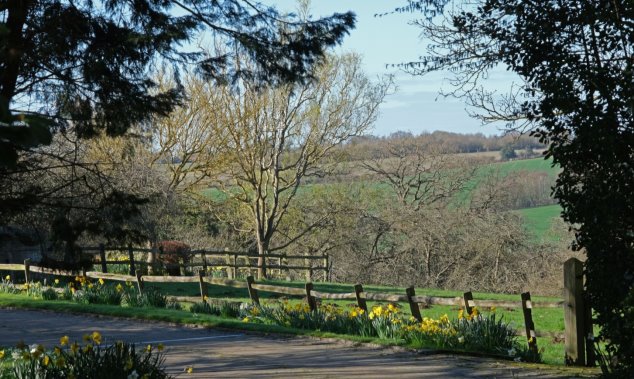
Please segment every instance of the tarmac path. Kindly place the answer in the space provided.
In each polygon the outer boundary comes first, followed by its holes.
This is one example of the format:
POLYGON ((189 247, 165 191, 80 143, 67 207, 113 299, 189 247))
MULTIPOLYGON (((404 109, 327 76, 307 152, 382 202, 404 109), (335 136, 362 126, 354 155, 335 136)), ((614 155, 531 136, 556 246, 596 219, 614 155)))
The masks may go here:
POLYGON ((504 361, 444 354, 423 354, 399 348, 386 348, 327 339, 249 334, 243 332, 170 325, 166 323, 41 311, 0 309, 0 346, 13 346, 21 340, 28 344, 39 343, 49 347, 58 344, 61 336, 68 335, 70 339, 80 341, 83 335, 97 330, 103 335, 104 342, 122 340, 145 345, 163 343, 166 348, 166 367, 169 373, 179 378, 381 378, 389 377, 406 378, 558 378, 569 377, 565 371, 536 368, 527 369, 504 361), (189 374, 184 373, 185 367, 193 367, 193 372, 189 374))

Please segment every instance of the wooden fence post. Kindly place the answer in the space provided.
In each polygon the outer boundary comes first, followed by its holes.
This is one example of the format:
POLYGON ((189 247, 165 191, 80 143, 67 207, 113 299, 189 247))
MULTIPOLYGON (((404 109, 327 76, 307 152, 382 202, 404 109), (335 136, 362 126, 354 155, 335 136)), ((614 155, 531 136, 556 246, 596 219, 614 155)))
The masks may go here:
POLYGON ((203 271, 205 272, 207 271, 207 267, 206 254, 203 250, 200 254, 201 254, 202 263, 203 271))
POLYGON ((167 275, 167 268, 165 265, 165 260, 163 259, 164 249, 162 245, 158 245, 158 253, 154 264, 162 274, 167 275))
MULTIPOLYGON (((307 282, 311 282, 312 280, 312 269, 311 260, 307 258, 304 259, 304 264, 306 268, 306 272, 305 273, 307 282)), ((304 255, 307 256, 308 256, 309 252, 305 252, 304 255)))
POLYGON ((128 252, 130 264, 129 269, 129 274, 130 276, 134 276, 136 275, 136 271, 134 258, 133 249, 131 244, 129 244, 128 247, 128 252))
POLYGON ((142 279, 142 275, 141 274, 137 272, 135 276, 136 276, 137 286, 140 295, 141 294, 142 294, 144 288, 144 284, 142 279))
POLYGON ((26 284, 27 284, 31 281, 30 274, 30 267, 31 259, 25 259, 24 262, 25 283, 26 284))
POLYGON ((565 361, 566 365, 584 366, 585 364, 585 313, 585 308, 583 292, 583 266, 582 262, 575 258, 571 258, 564 263, 564 298, 565 346, 565 361))
POLYGON ((305 285, 305 286, 307 301, 311 311, 315 311, 317 310, 317 306, 315 297, 311 295, 311 292, 313 288, 313 283, 308 281, 305 285))
POLYGON ((363 295, 363 289, 362 284, 356 284, 354 287, 356 297, 357 301, 358 307, 363 310, 367 313, 368 309, 367 310, 367 305, 365 297, 363 295))
POLYGON ((422 321, 422 317, 420 311, 420 309, 418 303, 414 302, 412 298, 415 296, 415 290, 413 286, 410 287, 406 289, 406 293, 411 312, 411 315, 414 317, 420 322, 422 321))
POLYGON ((251 286, 254 284, 254 277, 250 275, 247 278, 247 286, 249 295, 252 302, 257 305, 260 305, 259 300, 258 294, 256 289, 251 286))
POLYGON ((100 245, 99 243, 99 252, 101 263, 102 273, 107 273, 107 267, 105 250, 105 246, 102 242, 100 245))
POLYGON ((527 337, 529 350, 535 354, 538 354, 537 339, 534 323, 532 316, 532 304, 531 299, 530 292, 526 292, 521 294, 522 306, 525 324, 526 334, 527 337))
POLYGON ((471 315, 472 311, 475 306, 475 304, 473 300, 473 296, 471 291, 463 293, 463 296, 465 308, 465 311, 466 315, 471 315))
POLYGON ((238 259, 238 254, 233 253, 233 264, 231 269, 232 271, 232 275, 234 280, 238 278, 238 269, 237 265, 238 259))
POLYGON ((328 254, 324 254, 323 263, 323 282, 327 282, 328 280, 328 276, 329 270, 328 266, 329 262, 329 258, 328 254))
POLYGON ((206 302, 208 295, 208 291, 207 284, 204 280, 204 275, 205 271, 201 270, 199 270, 199 280, 200 288, 201 298, 203 302, 206 302))

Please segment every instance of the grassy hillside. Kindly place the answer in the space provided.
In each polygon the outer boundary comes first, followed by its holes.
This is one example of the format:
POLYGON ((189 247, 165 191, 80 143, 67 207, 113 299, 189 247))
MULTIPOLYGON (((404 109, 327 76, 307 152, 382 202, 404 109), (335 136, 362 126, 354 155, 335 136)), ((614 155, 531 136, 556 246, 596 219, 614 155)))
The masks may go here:
MULTIPOLYGON (((503 177, 518 171, 529 172, 540 172, 545 173, 550 177, 555 177, 560 169, 552 166, 552 161, 541 158, 530 159, 491 163, 480 166, 476 172, 475 177, 467 184, 466 188, 458 197, 458 202, 468 199, 473 191, 490 175, 495 175, 503 177)), ((559 218, 560 208, 557 204, 540 207, 523 209, 518 211, 525 218, 527 230, 534 235, 536 241, 551 241, 557 236, 547 235, 551 228, 554 219, 559 218)), ((345 184, 349 186, 357 185, 372 189, 374 193, 380 196, 387 195, 391 192, 390 186, 377 180, 363 180, 351 172, 352 183, 345 184)), ((341 184, 324 182, 323 183, 303 184, 299 192, 300 196, 323 190, 330 186, 341 184)), ((226 194, 215 188, 210 188, 203 191, 204 195, 217 201, 221 201, 227 198, 226 194)), ((354 170, 351 166, 348 170, 354 170)))
POLYGON ((562 208, 557 203, 556 205, 552 205, 540 207, 522 209, 518 211, 523 218, 527 229, 534 236, 537 241, 556 241, 557 237, 549 233, 555 220, 560 218, 562 208))

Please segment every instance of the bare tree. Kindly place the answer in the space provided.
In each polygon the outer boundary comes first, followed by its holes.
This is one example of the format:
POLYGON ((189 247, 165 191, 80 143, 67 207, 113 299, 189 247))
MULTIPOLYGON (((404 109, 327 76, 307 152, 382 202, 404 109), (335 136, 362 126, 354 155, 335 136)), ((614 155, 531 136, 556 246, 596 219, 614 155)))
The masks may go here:
MULTIPOLYGON (((188 102, 183 107, 183 112, 189 112, 189 116, 170 120, 167 124, 171 130, 179 130, 193 126, 212 138, 186 163, 187 168, 214 179, 218 188, 230 199, 240 202, 249 212, 251 220, 249 228, 255 238, 259 256, 259 277, 266 277, 265 257, 269 252, 286 248, 321 224, 324 219, 316 219, 283 238, 283 243, 273 244, 274 236, 293 205, 298 191, 304 179, 325 174, 327 166, 323 164, 335 147, 367 131, 376 119, 379 107, 391 86, 390 80, 372 81, 361 71, 361 58, 356 55, 330 56, 313 74, 314 80, 304 84, 288 85, 275 88, 264 88, 243 82, 236 86, 213 86, 207 83, 191 82, 188 102), (211 150, 217 159, 206 159, 211 150), (190 103, 196 111, 189 111, 190 103)), ((166 151, 172 151, 180 145, 163 144, 166 151)))

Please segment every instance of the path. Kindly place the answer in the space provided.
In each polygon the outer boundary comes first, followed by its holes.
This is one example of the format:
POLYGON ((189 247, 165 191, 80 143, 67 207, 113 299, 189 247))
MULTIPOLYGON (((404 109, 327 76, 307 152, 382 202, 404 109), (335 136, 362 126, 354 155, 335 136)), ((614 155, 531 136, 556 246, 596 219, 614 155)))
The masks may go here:
POLYGON ((0 346, 11 346, 22 340, 26 343, 41 343, 48 347, 57 344, 60 336, 67 335, 80 342, 82 335, 96 330, 102 333, 104 339, 156 344, 162 342, 166 347, 166 365, 170 373, 180 378, 237 378, 342 378, 351 377, 374 378, 394 376, 400 378, 505 378, 568 377, 560 372, 540 369, 527 369, 494 360, 441 354, 431 355, 422 355, 400 349, 374 347, 335 341, 296 337, 265 336, 240 332, 175 326, 164 323, 144 322, 111 318, 37 311, 0 309, 0 346), (184 374, 183 369, 192 365, 193 374, 184 374))

